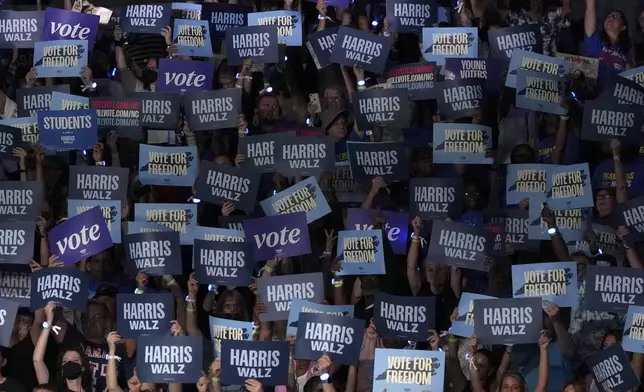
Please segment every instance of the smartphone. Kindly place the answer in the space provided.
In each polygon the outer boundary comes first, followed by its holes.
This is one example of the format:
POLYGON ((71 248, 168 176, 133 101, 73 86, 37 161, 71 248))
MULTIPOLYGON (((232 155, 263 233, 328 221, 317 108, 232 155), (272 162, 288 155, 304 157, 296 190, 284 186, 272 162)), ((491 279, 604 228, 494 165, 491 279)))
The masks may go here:
POLYGON ((135 200, 139 200, 145 196, 151 193, 151 189, 150 185, 143 185, 133 191, 133 195, 135 200))
POLYGON ((321 111, 321 106, 320 102, 319 95, 318 93, 311 93, 313 94, 309 94, 309 98, 310 102, 316 105, 317 105, 317 110, 314 112, 316 113, 320 113, 321 111))

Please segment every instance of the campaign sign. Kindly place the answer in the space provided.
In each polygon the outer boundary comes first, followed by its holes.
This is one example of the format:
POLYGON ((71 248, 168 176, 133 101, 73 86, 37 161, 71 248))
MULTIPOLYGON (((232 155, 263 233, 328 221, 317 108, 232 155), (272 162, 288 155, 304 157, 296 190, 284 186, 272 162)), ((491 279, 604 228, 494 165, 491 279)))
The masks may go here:
POLYGON ((143 271, 149 276, 178 275, 182 275, 181 249, 180 247, 179 234, 173 231, 162 231, 158 232, 150 232, 130 234, 124 236, 123 241, 126 251, 125 251, 128 262, 135 267, 137 271, 143 271))
POLYGON ((229 216, 219 216, 218 219, 219 225, 223 228, 240 231, 240 232, 244 233, 243 221, 248 217, 241 215, 231 215, 229 216))
POLYGON ((403 142, 381 142, 377 143, 365 142, 347 142, 347 147, 352 176, 355 181, 362 182, 370 181, 372 178, 380 176, 388 183, 398 181, 404 181, 409 175, 407 167, 408 163, 405 146, 403 142))
POLYGON ((340 261, 341 269, 336 275, 382 275, 386 274, 381 230, 346 230, 338 232, 337 249, 337 259, 340 261))
POLYGON ((485 96, 485 82, 479 79, 467 79, 463 80, 447 80, 436 84, 438 92, 437 101, 440 115, 450 119, 456 119, 471 116, 475 110, 480 109, 485 96))
POLYGON ((626 392, 630 390, 635 389, 640 385, 639 377, 634 370, 625 351, 621 344, 618 344, 605 348, 585 361, 593 377, 594 384, 599 392, 626 392))
POLYGON ((290 257, 307 254, 311 253, 311 247, 306 213, 302 212, 295 212, 295 213, 252 219, 246 219, 243 223, 244 230, 247 240, 252 242, 254 251, 254 260, 259 261, 268 260, 277 257, 281 258, 290 257))
MULTIPOLYGON (((595 246, 597 249, 601 249, 603 254, 608 254, 614 256, 618 260, 623 260, 625 251, 623 247, 618 243, 615 231, 612 227, 605 225, 593 223, 590 228, 594 233, 596 237, 595 246)), ((589 242, 584 239, 567 241, 566 244, 570 254, 581 252, 591 257, 596 250, 591 251, 589 242)), ((620 204, 618 208, 622 206, 624 204, 620 204)))
POLYGON ((381 74, 385 68, 391 45, 391 41, 388 37, 380 36, 348 27, 343 26, 339 28, 334 46, 330 58, 331 62, 350 67, 357 65, 361 67, 366 71, 381 74))
POLYGON ((335 169, 334 142, 328 137, 303 136, 295 138, 280 138, 276 140, 274 146, 275 156, 274 167, 275 171, 286 176, 319 176, 324 172, 331 172, 335 169))
MULTIPOLYGON (((518 70, 524 70, 533 71, 533 73, 541 74, 541 76, 548 75, 553 77, 557 77, 561 80, 571 73, 571 64, 567 61, 561 59, 523 50, 514 50, 511 59, 506 77, 505 86, 518 89, 517 82, 518 70)), ((532 73, 527 73, 531 75, 532 73)))
POLYGON ((433 162, 441 164, 492 164, 494 159, 492 156, 487 157, 489 151, 492 147, 491 128, 480 124, 440 123, 433 123, 433 162))
POLYGON ((309 301, 297 298, 293 298, 288 316, 286 336, 294 336, 296 335, 299 322, 299 317, 301 313, 314 313, 332 315, 353 318, 354 316, 354 305, 331 305, 319 304, 309 301))
POLYGON ((638 198, 630 200, 624 203, 620 203, 617 207, 616 213, 613 220, 618 223, 619 226, 625 226, 628 228, 629 232, 625 239, 627 243, 631 244, 631 245, 644 240, 644 205, 641 203, 644 201, 644 197, 638 197, 638 198))
POLYGON ((294 140, 295 132, 285 132, 283 133, 275 133, 260 135, 246 136, 239 139, 238 146, 238 150, 240 154, 244 155, 245 159, 241 165, 242 168, 258 171, 262 173, 270 172, 274 172, 275 141, 282 138, 290 141, 294 140))
POLYGON ((140 111, 140 126, 148 128, 174 130, 179 122, 181 111, 181 101, 180 97, 174 94, 162 94, 155 92, 141 92, 132 94, 131 97, 140 100, 141 104, 140 111))
POLYGON ((571 75, 579 74, 584 76, 587 84, 593 89, 597 83, 599 65, 600 59, 558 52, 554 55, 560 59, 568 61, 571 65, 571 75))
POLYGON ((23 307, 30 307, 31 285, 31 271, 28 264, 14 265, 4 264, 6 265, 0 265, 0 298, 18 302, 23 307))
POLYGON ((226 36, 226 31, 230 28, 244 26, 248 25, 247 14, 254 11, 252 7, 237 4, 221 3, 202 3, 201 19, 208 21, 210 29, 211 41, 218 39, 224 39, 226 36))
POLYGON ((429 62, 434 62, 439 65, 444 65, 446 58, 478 58, 478 28, 474 27, 454 27, 450 28, 442 27, 427 27, 422 29, 423 38, 422 41, 422 52, 423 58, 429 62))
POLYGON ((269 386, 284 385, 288 383, 290 345, 288 341, 239 341, 227 339, 221 343, 221 371, 220 382, 226 385, 243 385, 247 379, 254 379, 261 382, 262 386, 269 386))
POLYGON ((336 40, 339 27, 332 27, 330 28, 326 28, 320 31, 317 31, 309 35, 306 44, 309 51, 318 70, 331 64, 330 57, 336 40))
POLYGON ((89 288, 91 278, 86 272, 73 268, 45 268, 35 271, 31 275, 31 298, 30 309, 33 311, 44 308, 51 301, 55 302, 61 307, 68 308, 84 312, 87 308, 89 288))
POLYGON ((328 355, 333 358, 334 363, 348 365, 358 365, 360 349, 362 345, 364 336, 364 320, 332 315, 308 313, 300 313, 294 355, 294 359, 317 360, 323 355, 328 355))
POLYGON ((0 14, 0 49, 25 48, 33 48, 35 43, 40 40, 44 27, 43 19, 45 14, 41 11, 21 11, 3 10, 0 14))
POLYGON ((364 200, 365 194, 361 188, 361 184, 353 179, 350 166, 337 166, 332 180, 333 188, 338 202, 343 203, 360 203, 364 200))
MULTIPOLYGON (((562 236, 565 241, 582 240, 585 236, 586 228, 590 222, 591 212, 591 208, 573 208, 565 210, 553 210, 558 231, 562 236)), ((530 200, 528 215, 529 224, 528 231, 528 238, 532 240, 550 240, 551 236, 548 233, 548 224, 542 219, 541 214, 543 207, 543 203, 547 202, 543 195, 539 197, 532 197, 530 200)))
POLYGON ((67 265, 75 263, 88 258, 106 249, 111 248, 113 244, 109 230, 105 222, 103 212, 100 207, 96 207, 70 218, 48 231, 48 238, 49 248, 52 254, 58 255, 60 261, 67 265))
POLYGON ((184 103, 186 119, 192 131, 206 131, 218 129, 232 128, 236 128, 238 124, 238 116, 241 111, 242 89, 236 88, 213 90, 187 94, 184 97, 184 103))
POLYGON ((69 199, 100 200, 120 200, 124 203, 127 199, 127 191, 129 180, 129 170, 126 168, 107 166, 83 166, 73 165, 69 167, 69 199))
MULTIPOLYGON (((42 41, 87 41, 85 45, 85 55, 87 55, 87 50, 93 50, 96 39, 100 17, 97 15, 88 14, 56 8, 49 7, 45 10, 44 17, 44 29, 42 32, 42 41)), ((38 77, 45 77, 38 70, 38 77)), ((74 75, 65 75, 70 76, 78 77, 78 73, 74 75)), ((38 41, 34 46, 37 47, 38 41)), ((55 75, 59 77, 64 75, 55 75)))
POLYGON ((376 124, 380 124, 389 128, 404 128, 409 126, 409 103, 407 90, 400 88, 389 88, 385 89, 374 89, 354 92, 352 101, 357 107, 356 120, 362 129, 370 129, 376 124))
MULTIPOLYGON (((21 129, 6 125, 0 125, 0 158, 8 160, 18 160, 19 158, 15 157, 13 153, 13 149, 19 147, 27 151, 31 148, 27 143, 23 142, 23 135, 21 129)), ((36 143, 37 141, 37 133, 36 136, 36 143)))
POLYGON ((175 147, 169 147, 141 144, 139 150, 139 158, 138 169, 140 182, 145 185, 156 185, 193 186, 197 177, 197 169, 196 160, 198 156, 197 146, 175 147))
POLYGON ((121 9, 120 16, 120 23, 125 33, 135 33, 156 34, 160 33, 165 26, 169 26, 172 13, 172 4, 164 4, 148 5, 138 4, 136 5, 127 5, 121 9))
POLYGON ((638 144, 641 140, 641 129, 644 124, 644 116, 639 108, 631 105, 623 105, 618 103, 605 100, 587 100, 584 105, 583 114, 583 124, 581 130, 581 137, 583 140, 598 141, 603 141, 613 139, 619 139, 630 144, 638 144))
POLYGON ((644 104, 644 87, 631 80, 621 77, 616 77, 612 86, 606 89, 600 94, 599 99, 616 101, 617 103, 625 105, 633 105, 640 106, 644 104))
MULTIPOLYGON (((33 256, 35 232, 35 224, 31 221, 2 221, 0 224, 0 233, 2 233, 0 240, 0 264, 28 264, 33 256)), ((40 201, 36 203, 39 205, 40 201)))
POLYGON ((71 40, 59 40, 57 41, 44 41, 36 42, 34 48, 34 58, 33 67, 37 69, 38 78, 78 77, 81 71, 81 68, 87 65, 88 55, 88 45, 87 41, 71 40))
POLYGON ((212 241, 225 242, 245 242, 244 231, 211 227, 196 226, 194 232, 194 236, 195 240, 199 239, 200 240, 212 241))
MULTIPOLYGON (((393 89, 406 89, 411 100, 421 100, 434 98, 433 88, 438 76, 438 68, 436 63, 417 63, 397 65, 387 70, 385 75, 387 84, 393 89)), ((403 121, 408 122, 408 117, 403 121)), ((378 90, 366 90, 369 91, 380 91, 378 90)))
POLYGON ((529 235, 530 219, 528 211, 517 209, 503 209, 505 210, 493 211, 487 214, 487 221, 493 225, 499 225, 501 229, 499 234, 502 235, 503 243, 511 246, 513 250, 536 251, 539 247, 539 241, 529 239, 529 235))
POLYGON ((440 391, 444 389, 446 366, 445 352, 439 351, 425 351, 376 348, 373 369, 373 391, 388 391, 423 392, 429 390, 440 391))
POLYGON ((213 84, 213 80, 215 69, 215 64, 211 62, 162 58, 159 62, 156 92, 167 93, 174 93, 197 92, 211 89, 213 84))
POLYGON ((591 310, 615 313, 622 312, 626 312, 630 305, 644 306, 644 270, 635 268, 625 267, 609 267, 588 265, 586 268, 585 310, 591 310))
POLYGON ((579 303, 577 281, 577 266, 575 262, 558 262, 554 263, 544 263, 512 265, 512 290, 514 298, 538 297, 545 301, 553 303, 559 307, 577 307, 579 303))
POLYGON ((432 228, 428 254, 432 260, 438 262, 465 268, 483 271, 487 271, 488 267, 484 262, 487 256, 491 255, 495 240, 495 234, 485 231, 483 227, 474 227, 463 223, 434 220, 432 223, 432 228))
MULTIPOLYGON (((25 147, 25 145, 34 146, 38 143, 39 138, 37 117, 20 117, 16 118, 11 118, 0 120, 0 125, 16 128, 20 129, 21 138, 21 142, 14 142, 14 147, 25 147)), ((2 145, 9 146, 10 144, 8 139, 7 141, 2 141, 2 145)), ((13 155, 10 150, 6 151, 11 155, 13 155)), ((9 132, 4 134, 5 135, 11 134, 13 132, 9 132)))
POLYGON ((435 0, 430 1, 418 0, 386 0, 386 13, 389 25, 387 32, 420 33, 425 28, 432 27, 437 21, 437 5, 435 0))
POLYGON ((41 182, 37 181, 28 181, 24 182, 10 181, 2 181, 0 184, 0 222, 15 220, 29 222, 35 222, 41 211, 41 203, 43 195, 43 186, 41 182))
POLYGON ((460 298, 457 317, 454 321, 449 329, 452 335, 469 338, 474 334, 474 312, 475 300, 482 299, 495 299, 495 297, 473 293, 463 292, 460 298))
POLYGON ((50 105, 49 110, 72 110, 89 109, 89 98, 65 93, 54 90, 51 95, 50 105))
POLYGON ((590 172, 588 163, 579 164, 562 166, 554 166, 549 169, 546 181, 547 198, 547 202, 550 208, 554 210, 562 210, 574 208, 594 207, 594 201, 590 178, 590 172))
POLYGON ((28 264, 23 264, 19 265, 13 264, 0 264, 0 298, 17 302, 24 307, 29 307, 29 303, 31 302, 31 270, 28 264))
POLYGON ((215 204, 222 205, 228 202, 233 202, 236 209, 242 210, 250 213, 254 209, 261 175, 257 172, 207 161, 202 161, 200 165, 200 172, 195 184, 196 197, 203 201, 215 204))
POLYGON ((518 69, 517 73, 516 88, 516 107, 535 111, 548 113, 562 116, 567 114, 567 109, 562 104, 566 96, 566 82, 561 76, 525 70, 526 69, 518 69))
POLYGON ((172 17, 175 18, 180 19, 201 20, 201 14, 202 4, 172 2, 172 17))
POLYGON ((179 232, 181 245, 192 245, 193 241, 193 234, 197 218, 197 205, 193 203, 171 203, 167 204, 163 203, 135 203, 135 221, 155 222, 169 228, 173 231, 179 232))
POLYGON ((358 208, 349 208, 347 211, 346 224, 345 228, 348 230, 373 230, 375 222, 382 219, 385 223, 384 230, 387 239, 392 248, 394 254, 403 255, 407 254, 407 246, 409 222, 410 218, 409 214, 405 212, 401 212, 381 210, 374 210, 358 208))
POLYGON ((324 300, 324 278, 322 273, 311 273, 307 274, 301 274, 263 277, 258 280, 258 298, 267 305, 267 312, 260 314, 261 322, 287 320, 292 303, 295 298, 309 301, 319 303, 324 300))
POLYGON ((495 59, 474 59, 452 58, 446 58, 445 63, 441 71, 444 75, 445 80, 468 79, 480 79, 486 81, 486 89, 489 91, 499 91, 502 87, 501 80, 504 67, 502 61, 495 59))
POLYGON ((202 20, 178 19, 174 19, 173 38, 173 42, 177 49, 177 54, 183 56, 212 57, 213 53, 212 51, 211 36, 209 32, 209 28, 208 21, 202 20))
POLYGON ((295 212, 305 212, 307 220, 309 224, 326 215, 331 213, 331 209, 315 177, 309 177, 296 184, 260 202, 260 204, 266 216, 271 216, 287 214, 295 212))
POLYGON ((251 254, 250 244, 243 242, 232 242, 212 241, 195 239, 193 249, 193 263, 196 279, 202 284, 209 284, 240 287, 245 287, 251 284, 254 264, 251 254))
POLYGON ((153 336, 143 336, 137 339, 137 354, 136 367, 138 379, 143 383, 178 383, 190 383, 201 377, 203 358, 203 337, 174 336, 163 339, 153 336))
POLYGON ((522 199, 529 199, 535 196, 541 196, 546 193, 548 172, 550 168, 555 167, 555 165, 539 164, 510 164, 507 166, 506 189, 506 201, 507 205, 518 205, 522 199))
POLYGON ((233 27, 226 30, 226 37, 225 37, 228 65, 241 65, 244 59, 250 59, 255 63, 268 64, 279 63, 277 26, 245 26, 233 27))
POLYGON ((539 24, 524 24, 522 25, 489 30, 488 38, 490 49, 490 54, 492 58, 504 60, 509 62, 513 55, 513 50, 521 50, 538 53, 542 53, 543 49, 543 41, 539 24))
POLYGON ((474 299, 474 333, 482 344, 490 345, 499 344, 532 344, 538 342, 542 325, 542 298, 514 298, 510 299, 474 299))
POLYGON ((409 202, 410 216, 419 216, 422 220, 444 219, 449 218, 454 219, 458 219, 462 213, 464 192, 462 180, 458 179, 428 178, 412 178, 409 182, 409 202))
POLYGON ((210 316, 209 319, 210 334, 214 349, 214 354, 215 358, 219 358, 221 351, 221 343, 225 340, 242 340, 253 341, 253 322, 249 321, 247 322, 218 318, 210 316))
POLYGON ((163 225, 151 222, 133 221, 127 221, 127 234, 142 233, 150 232, 171 231, 171 229, 163 225))
POLYGON ((0 346, 5 347, 11 347, 11 339, 14 329, 14 324, 17 314, 20 303, 4 299, 0 299, 0 346))
POLYGON ((119 293, 116 298, 117 320, 117 331, 120 336, 126 339, 137 339, 141 336, 167 336, 169 330, 171 325, 170 321, 175 319, 175 302, 173 293, 145 293, 141 294, 127 293, 119 293))
MULTIPOLYGON (((42 111, 46 111, 50 109, 52 95, 53 91, 57 91, 65 93, 69 93, 69 85, 58 85, 54 86, 42 86, 16 89, 16 104, 18 108, 18 116, 20 117, 37 116, 38 112, 42 111)), ((4 12, 4 11, 0 13, 0 21, 4 12)), ((3 27, 0 23, 0 29, 3 27)))
POLYGON ((381 336, 385 336, 395 339, 399 339, 411 341, 426 341, 429 337, 429 331, 435 327, 435 316, 436 310, 435 297, 417 297, 397 296, 381 292, 377 292, 374 299, 373 320, 375 326, 381 336))
POLYGON ((67 199, 68 211, 68 216, 72 217, 80 214, 95 207, 99 207, 102 212, 113 243, 121 243, 121 224, 122 202, 121 200, 87 200, 67 199))
POLYGON ((100 97, 100 98, 90 98, 90 107, 97 112, 99 128, 103 130, 115 130, 121 134, 137 141, 137 143, 140 139, 141 129, 141 102, 139 98, 122 98, 100 97))
POLYGON ((98 123, 96 110, 92 109, 83 109, 72 111, 42 111, 38 113, 38 124, 40 136, 40 145, 50 151, 79 150, 91 149, 93 145, 97 143, 98 137, 98 123))
POLYGON ((256 12, 248 14, 248 26, 277 26, 277 36, 279 44, 285 44, 288 46, 302 46, 302 24, 303 18, 299 11, 279 10, 278 11, 256 12))
POLYGON ((626 316, 622 341, 622 345, 626 351, 637 353, 644 353, 644 307, 640 306, 630 305, 626 316))

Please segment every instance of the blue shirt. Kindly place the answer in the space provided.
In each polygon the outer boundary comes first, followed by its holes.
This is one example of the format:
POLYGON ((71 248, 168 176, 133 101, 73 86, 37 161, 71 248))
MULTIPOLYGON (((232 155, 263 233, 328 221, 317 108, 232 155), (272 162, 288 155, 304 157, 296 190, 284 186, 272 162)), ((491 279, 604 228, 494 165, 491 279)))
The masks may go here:
MULTIPOLYGON (((529 345, 518 345, 513 348, 511 358, 510 369, 520 372, 524 377, 529 390, 533 391, 537 387, 538 381, 538 368, 540 356, 539 348, 537 344, 531 344, 529 345)), ((566 382, 573 379, 572 365, 564 356, 560 346, 557 341, 552 341, 549 345, 548 349, 549 367, 547 392, 560 392, 566 382)))
POLYGON ((598 30, 590 36, 584 35, 584 44, 586 56, 600 59, 598 77, 598 89, 600 91, 610 84, 618 74, 626 70, 626 66, 629 62, 628 54, 623 53, 619 48, 612 45, 607 45, 600 41, 598 30))
MULTIPOLYGON (((550 135, 538 141, 537 152, 537 162, 544 164, 553 164, 552 159, 552 154, 556 139, 555 135, 550 135)), ((577 137, 574 133, 568 133, 564 152, 562 162, 563 165, 567 165, 574 164, 579 162, 579 141, 577 137)))

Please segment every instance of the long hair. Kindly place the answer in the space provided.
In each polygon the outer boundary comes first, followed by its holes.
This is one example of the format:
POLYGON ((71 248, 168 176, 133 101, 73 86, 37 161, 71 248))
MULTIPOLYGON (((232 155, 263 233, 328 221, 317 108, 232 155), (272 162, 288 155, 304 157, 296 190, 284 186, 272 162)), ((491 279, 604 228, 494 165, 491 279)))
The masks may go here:
POLYGON ((215 317, 224 318, 223 308, 227 300, 232 298, 236 304, 237 313, 235 319, 238 321, 249 321, 251 320, 246 306, 246 302, 241 294, 236 290, 227 290, 220 296, 215 305, 214 310, 215 317))
POLYGON ((499 383, 497 392, 500 392, 502 388, 503 383, 505 379, 510 377, 513 378, 519 382, 521 390, 521 392, 527 392, 527 387, 525 379, 521 373, 514 371, 506 371, 501 378, 499 383))
POLYGON ((608 36, 602 27, 600 34, 600 39, 605 45, 609 45, 614 47, 618 49, 623 55, 628 57, 632 50, 632 44, 629 33, 628 19, 625 14, 625 13, 620 10, 614 10, 609 13, 615 12, 619 14, 625 29, 619 33, 616 44, 612 45, 610 40, 608 36))
POLYGON ((83 369, 81 376, 81 386, 83 390, 87 392, 92 390, 92 370, 87 356, 83 350, 79 347, 77 348, 68 348, 62 351, 60 354, 58 363, 60 364, 60 368, 59 373, 56 384, 57 386, 57 390, 63 390, 67 389, 66 380, 62 373, 62 359, 66 353, 72 351, 78 353, 81 360, 81 365, 83 369))

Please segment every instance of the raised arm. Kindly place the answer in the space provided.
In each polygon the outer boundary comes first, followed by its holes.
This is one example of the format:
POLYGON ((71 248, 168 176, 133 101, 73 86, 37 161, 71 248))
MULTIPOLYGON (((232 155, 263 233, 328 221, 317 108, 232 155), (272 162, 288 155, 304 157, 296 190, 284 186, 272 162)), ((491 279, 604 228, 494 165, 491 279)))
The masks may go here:
POLYGON ((595 0, 586 0, 586 7, 584 19, 584 27, 586 36, 589 37, 593 35, 596 31, 596 9, 595 0))
POLYGON ((539 341, 540 355, 538 371, 538 383, 534 391, 535 392, 546 392, 548 384, 549 364, 548 348, 550 339, 547 335, 547 333, 545 330, 541 332, 541 334, 539 341))

